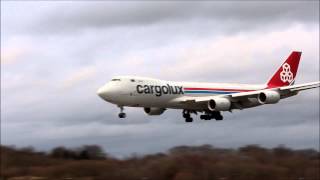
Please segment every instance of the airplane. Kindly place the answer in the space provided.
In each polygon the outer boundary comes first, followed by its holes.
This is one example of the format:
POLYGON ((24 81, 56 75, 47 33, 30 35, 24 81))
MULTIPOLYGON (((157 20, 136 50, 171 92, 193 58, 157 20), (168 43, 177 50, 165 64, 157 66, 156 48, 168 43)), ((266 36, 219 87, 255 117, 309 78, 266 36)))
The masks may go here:
POLYGON ((294 84, 301 56, 301 52, 293 51, 285 61, 274 74, 266 84, 255 85, 245 84, 212 83, 190 82, 180 82, 168 81, 150 78, 133 76, 119 76, 112 78, 110 82, 98 89, 97 94, 104 100, 117 105, 120 109, 119 118, 125 118, 124 107, 140 107, 144 108, 144 112, 149 115, 161 115, 166 109, 181 109, 186 122, 193 122, 191 115, 201 113, 200 120, 224 120, 221 112, 226 111, 232 112, 235 109, 241 110, 267 104, 276 104, 282 99, 288 98, 296 95, 301 91, 320 87, 320 81, 295 85, 294 84))

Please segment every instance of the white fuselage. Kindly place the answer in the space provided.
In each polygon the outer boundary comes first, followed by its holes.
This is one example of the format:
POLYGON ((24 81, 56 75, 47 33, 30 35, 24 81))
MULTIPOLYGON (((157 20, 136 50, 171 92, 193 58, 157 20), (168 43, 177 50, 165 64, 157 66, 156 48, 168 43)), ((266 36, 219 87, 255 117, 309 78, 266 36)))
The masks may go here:
MULTIPOLYGON (((242 92, 247 92, 265 89, 266 85, 231 84, 223 83, 207 83, 185 82, 180 82, 166 81, 157 79, 129 76, 119 76, 121 77, 116 77, 98 90, 98 93, 100 97, 109 102, 119 106, 142 107, 172 108, 175 109, 189 109, 202 111, 207 109, 207 104, 200 104, 194 105, 186 103, 181 103, 180 99, 192 97, 218 96, 242 92)), ((259 105, 256 99, 246 101, 242 103, 242 107, 253 107, 259 105)), ((237 109, 235 106, 233 109, 237 109)))

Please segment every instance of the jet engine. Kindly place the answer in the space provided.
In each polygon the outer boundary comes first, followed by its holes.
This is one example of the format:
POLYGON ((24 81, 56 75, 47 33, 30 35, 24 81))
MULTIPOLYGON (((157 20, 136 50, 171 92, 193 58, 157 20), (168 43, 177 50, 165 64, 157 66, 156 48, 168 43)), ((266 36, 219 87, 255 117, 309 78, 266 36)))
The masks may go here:
POLYGON ((280 94, 278 92, 274 91, 264 91, 266 92, 262 92, 258 95, 258 99, 259 103, 264 104, 273 104, 277 103, 280 99, 280 94))
POLYGON ((230 100, 226 98, 214 98, 216 99, 212 99, 208 101, 208 109, 211 111, 226 111, 230 110, 231 104, 230 100))
POLYGON ((152 107, 150 108, 144 108, 144 112, 149 115, 160 115, 167 109, 161 108, 152 107))

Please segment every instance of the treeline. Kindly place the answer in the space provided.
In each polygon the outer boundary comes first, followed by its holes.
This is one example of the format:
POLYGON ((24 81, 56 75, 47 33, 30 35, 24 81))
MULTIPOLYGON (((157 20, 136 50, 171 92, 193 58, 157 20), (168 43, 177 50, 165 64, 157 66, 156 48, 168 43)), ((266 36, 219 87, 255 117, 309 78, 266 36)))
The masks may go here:
POLYGON ((216 148, 209 145, 197 146, 181 146, 172 148, 166 153, 162 153, 140 156, 134 156, 124 159, 117 159, 112 157, 105 153, 101 147, 96 145, 86 145, 81 147, 75 148, 58 147, 47 153, 35 151, 32 147, 20 148, 1 146, 1 179, 8 179, 16 177, 41 177, 44 179, 52 179, 121 180, 320 180, 319 172, 320 164, 320 153, 314 149, 296 150, 281 146, 271 149, 264 148, 257 145, 250 145, 235 149, 216 148))
POLYGON ((96 145, 84 145, 84 146, 76 148, 69 149, 65 147, 57 147, 52 150, 49 155, 50 157, 62 159, 84 160, 94 160, 105 159, 108 157, 107 155, 100 146, 96 145))

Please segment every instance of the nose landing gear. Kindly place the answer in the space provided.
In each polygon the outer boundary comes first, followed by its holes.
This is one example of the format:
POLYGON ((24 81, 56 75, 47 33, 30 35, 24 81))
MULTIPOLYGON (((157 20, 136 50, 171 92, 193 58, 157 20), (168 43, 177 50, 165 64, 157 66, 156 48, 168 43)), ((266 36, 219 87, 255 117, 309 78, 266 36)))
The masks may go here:
POLYGON ((119 106, 120 110, 120 113, 118 115, 119 118, 126 118, 126 113, 123 112, 124 110, 123 106, 119 106))

